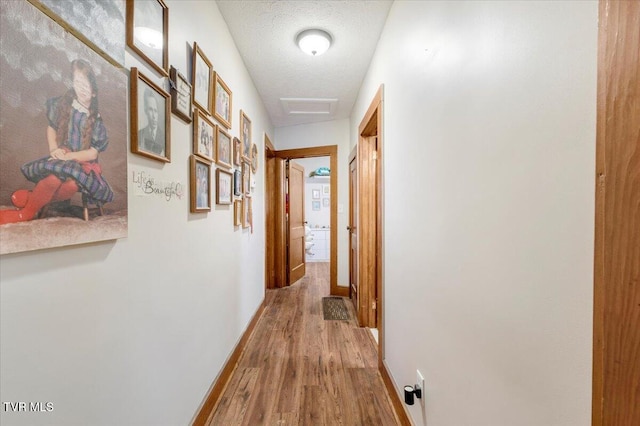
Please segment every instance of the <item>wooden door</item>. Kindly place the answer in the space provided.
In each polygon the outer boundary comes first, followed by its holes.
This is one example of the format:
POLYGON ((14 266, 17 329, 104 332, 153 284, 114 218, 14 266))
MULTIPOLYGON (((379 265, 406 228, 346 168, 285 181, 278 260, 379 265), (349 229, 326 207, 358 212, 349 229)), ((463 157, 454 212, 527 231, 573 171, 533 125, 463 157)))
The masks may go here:
POLYGON ((304 168, 289 160, 288 165, 288 261, 288 286, 294 283, 305 275, 305 229, 304 206, 304 168))
POLYGON ((350 296, 357 313, 359 304, 358 297, 358 271, 357 262, 358 258, 357 219, 358 215, 357 208, 357 162, 354 155, 350 162, 349 167, 349 223, 348 227, 349 235, 349 272, 350 296))
POLYGON ((598 91, 596 160, 596 199, 593 376, 593 426, 640 425, 640 54, 640 1, 601 0, 599 14, 598 91))

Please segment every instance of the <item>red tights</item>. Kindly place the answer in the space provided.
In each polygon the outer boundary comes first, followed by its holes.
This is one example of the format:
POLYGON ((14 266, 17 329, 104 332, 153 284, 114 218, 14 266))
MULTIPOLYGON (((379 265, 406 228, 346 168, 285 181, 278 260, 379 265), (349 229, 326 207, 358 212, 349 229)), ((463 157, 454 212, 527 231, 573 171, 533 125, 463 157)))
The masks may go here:
MULTIPOLYGON (((16 210, 0 210, 0 225, 4 224, 30 220, 34 218, 40 209, 51 201, 63 201, 69 199, 78 191, 78 187, 76 183, 73 179, 68 179, 64 182, 54 175, 50 175, 38 182, 33 190, 29 193, 22 193, 23 202, 24 208, 16 210)), ((23 192, 24 190, 18 191, 23 192)))

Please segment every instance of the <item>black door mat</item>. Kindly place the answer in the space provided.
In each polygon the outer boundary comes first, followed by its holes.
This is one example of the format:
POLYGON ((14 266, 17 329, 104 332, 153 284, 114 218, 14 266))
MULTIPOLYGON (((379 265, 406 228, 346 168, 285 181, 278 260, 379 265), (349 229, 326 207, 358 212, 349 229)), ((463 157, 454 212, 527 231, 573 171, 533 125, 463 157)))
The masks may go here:
POLYGON ((322 297, 323 312, 324 320, 350 320, 349 312, 343 298, 339 297, 322 297))

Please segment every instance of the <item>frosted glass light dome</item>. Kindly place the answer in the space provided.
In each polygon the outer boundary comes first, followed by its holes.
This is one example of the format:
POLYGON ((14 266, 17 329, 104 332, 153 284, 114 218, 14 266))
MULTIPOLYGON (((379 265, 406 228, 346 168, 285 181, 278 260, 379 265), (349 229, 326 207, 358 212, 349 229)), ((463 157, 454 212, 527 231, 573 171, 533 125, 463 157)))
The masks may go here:
POLYGON ((331 44, 332 40, 331 36, 325 31, 317 29, 310 29, 300 32, 296 38, 296 42, 302 51, 312 56, 318 56, 327 51, 331 44))

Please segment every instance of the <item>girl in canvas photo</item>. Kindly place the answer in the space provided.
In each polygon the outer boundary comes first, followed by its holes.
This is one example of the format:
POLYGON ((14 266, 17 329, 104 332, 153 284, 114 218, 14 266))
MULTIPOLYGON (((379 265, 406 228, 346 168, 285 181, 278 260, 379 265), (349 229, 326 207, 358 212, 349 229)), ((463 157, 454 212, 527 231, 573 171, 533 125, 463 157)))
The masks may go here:
POLYGON ((79 58, 71 62, 72 87, 63 95, 46 101, 46 112, 48 123, 46 138, 49 150, 49 155, 27 163, 21 167, 22 174, 30 181, 36 184, 32 190, 20 189, 12 193, 11 200, 16 209, 0 210, 0 225, 30 220, 36 217, 41 208, 51 202, 68 200, 79 190, 89 202, 101 204, 112 201, 114 196, 112 189, 102 175, 98 159, 99 153, 104 151, 108 146, 107 132, 98 110, 98 91, 95 74, 89 63, 79 58))

